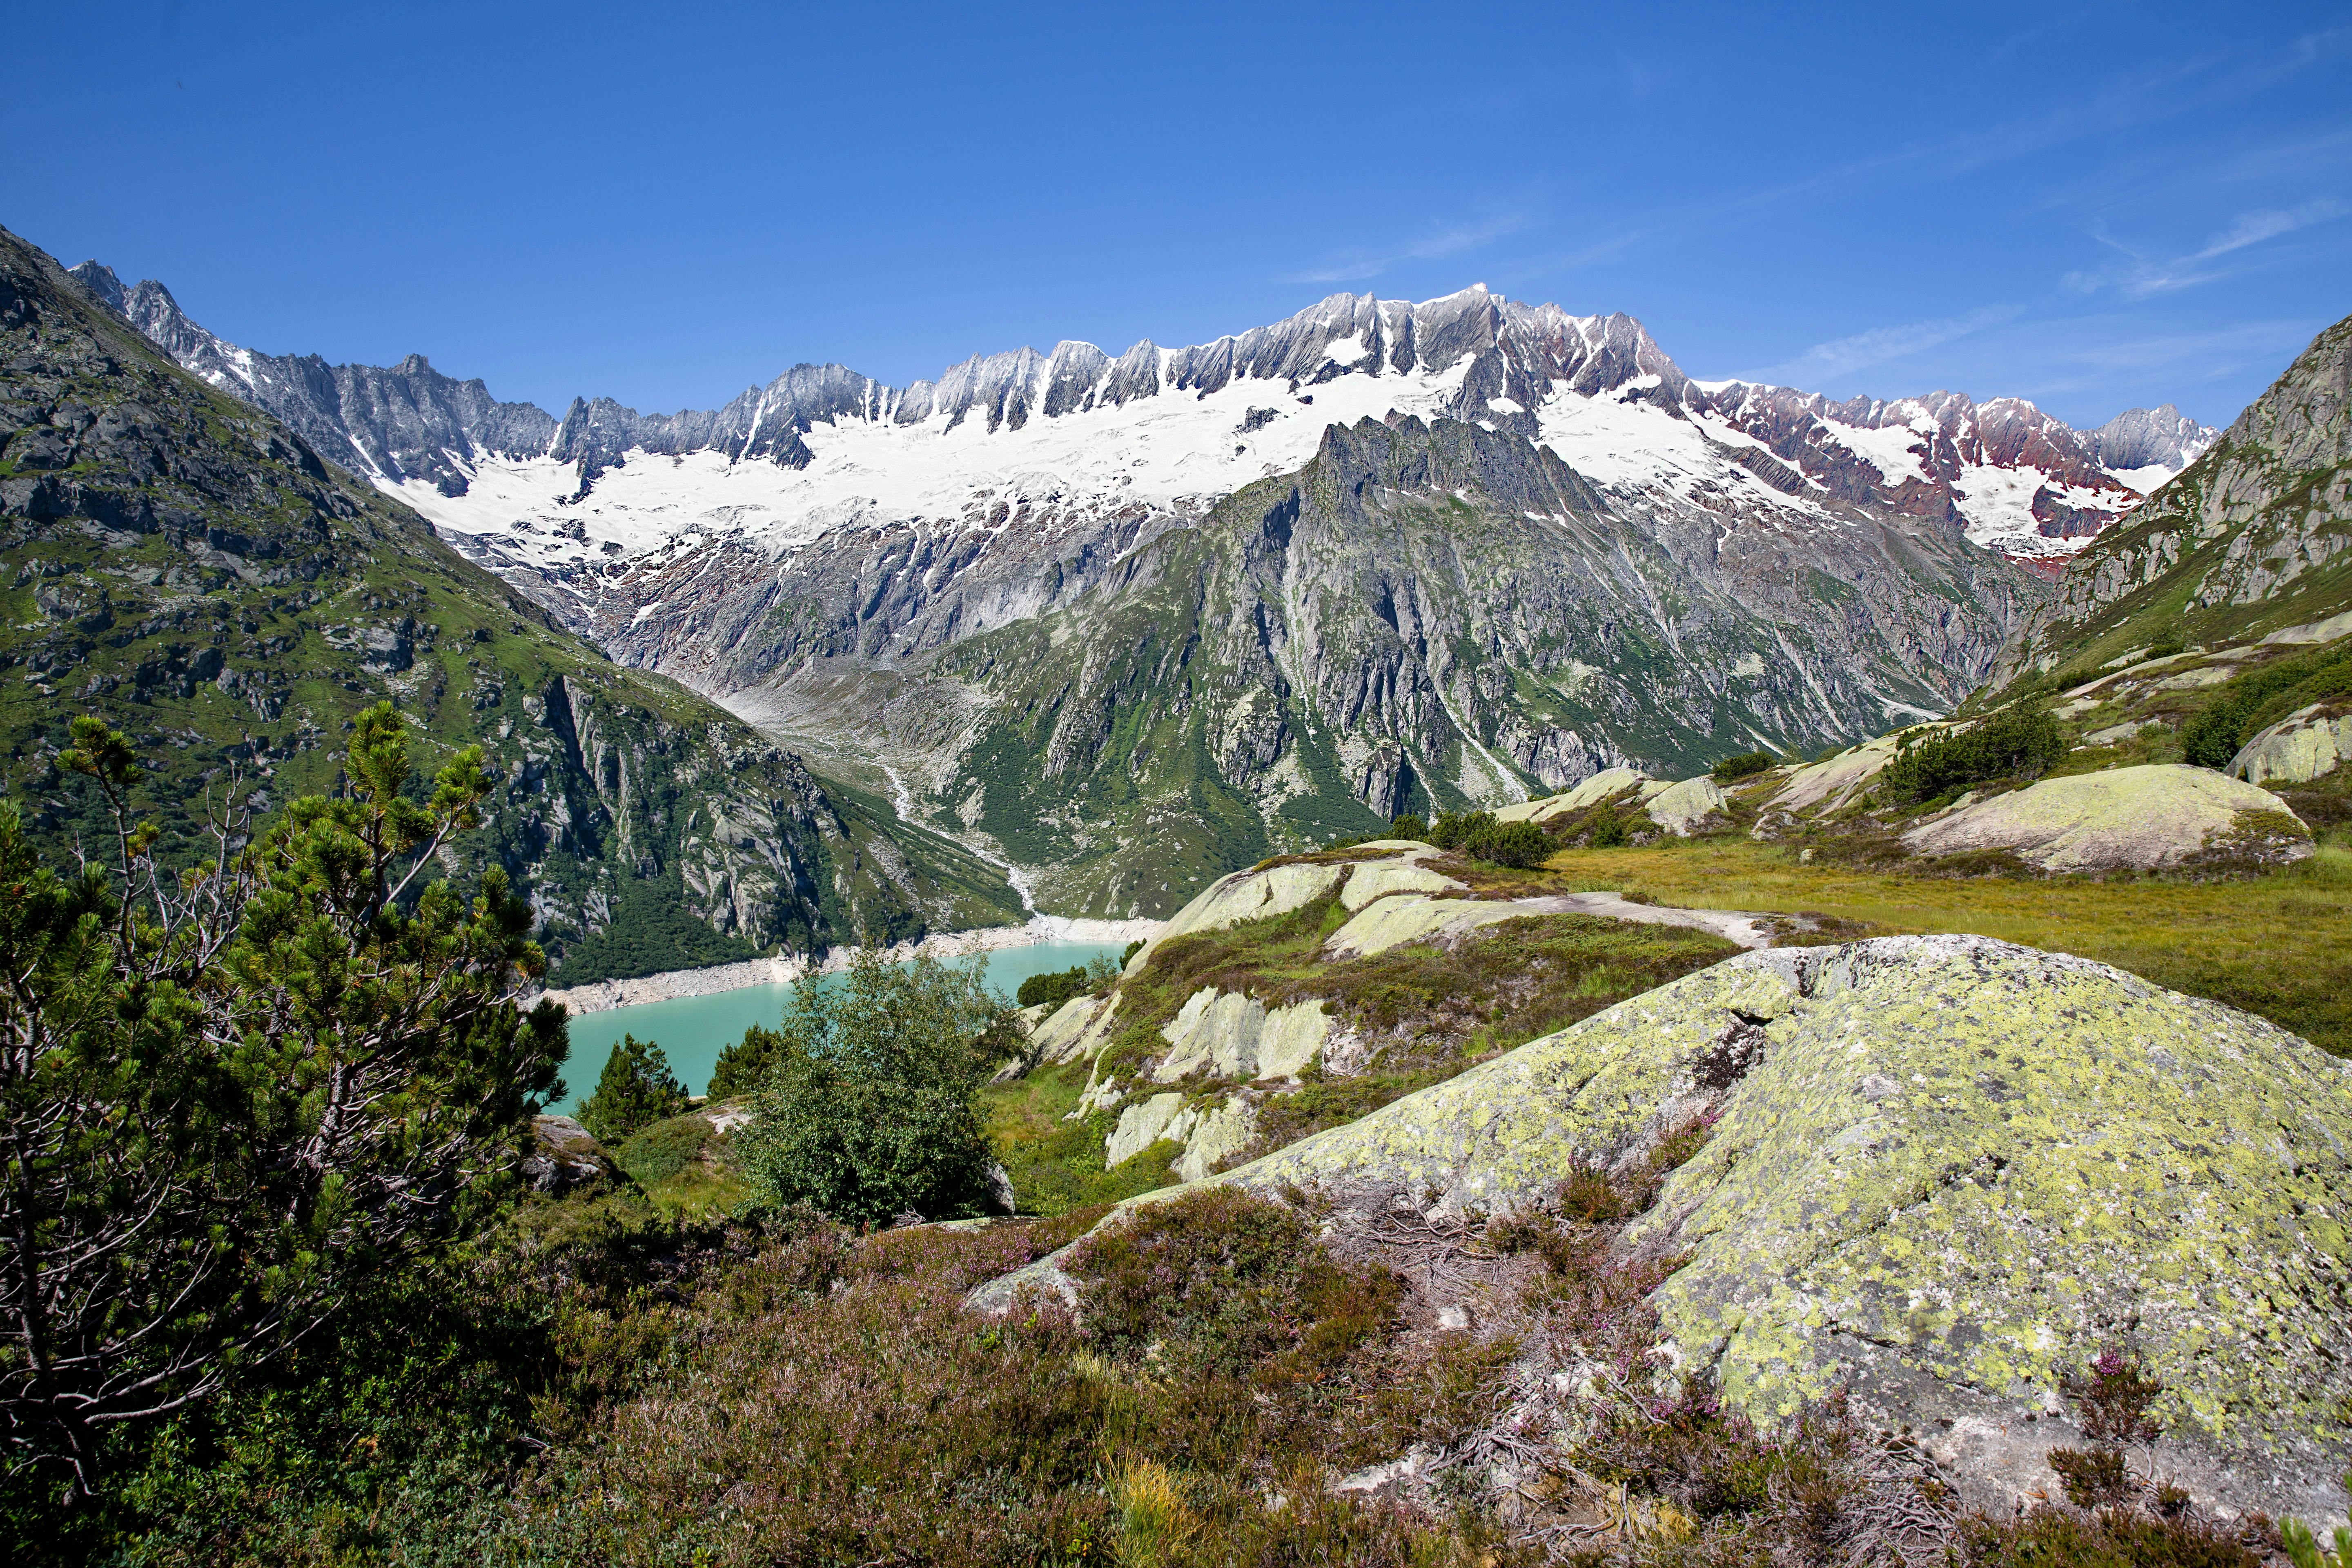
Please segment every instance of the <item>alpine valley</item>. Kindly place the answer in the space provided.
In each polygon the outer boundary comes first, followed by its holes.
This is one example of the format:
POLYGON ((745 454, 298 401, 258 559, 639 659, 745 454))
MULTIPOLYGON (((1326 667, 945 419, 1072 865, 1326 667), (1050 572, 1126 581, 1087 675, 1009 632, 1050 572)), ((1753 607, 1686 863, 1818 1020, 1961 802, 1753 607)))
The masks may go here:
MULTIPOLYGON (((608 689, 662 692, 669 712, 707 697, 765 734, 769 763, 843 816, 831 843, 861 845, 920 921, 1017 919, 984 859, 1057 915, 1165 916, 1226 870, 1384 824, 1392 814, 1527 800, 1620 765, 1675 778, 1750 748, 1801 754, 1951 710, 1994 673, 2003 645, 2037 619, 2073 555, 2218 437, 2168 405, 2080 431, 2015 398, 1828 399, 1789 388, 1690 379, 1630 316, 1579 317, 1473 289, 1420 304, 1336 294, 1285 321, 1191 348, 1058 346, 979 357, 901 389, 836 365, 801 365, 713 410, 647 415, 597 397, 554 415, 443 374, 417 354, 386 369, 253 353, 196 326, 157 281, 129 287, 94 261, 73 269, 88 296, 264 426, 372 484, 372 500, 331 473, 314 479, 373 518, 427 519, 439 540, 533 605, 532 646, 581 650, 608 689)), ((776 937, 697 891, 743 875, 708 868, 687 878, 678 906, 719 929, 776 937)), ((385 626, 421 621, 404 604, 376 614, 385 626)), ((594 931, 597 912, 575 900, 563 916, 594 931)))

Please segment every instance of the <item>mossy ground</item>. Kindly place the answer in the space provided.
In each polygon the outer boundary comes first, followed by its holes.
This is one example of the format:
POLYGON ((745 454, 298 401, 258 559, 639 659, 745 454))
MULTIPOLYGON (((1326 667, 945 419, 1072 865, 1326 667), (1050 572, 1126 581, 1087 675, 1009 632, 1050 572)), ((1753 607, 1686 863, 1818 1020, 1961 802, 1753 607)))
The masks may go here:
POLYGON ((1795 913, 1819 911, 1841 921, 1840 935, 1972 932, 2110 963, 2174 990, 2216 1000, 2270 1019, 2337 1055, 2352 1056, 2352 851, 2330 844, 2294 866, 2239 879, 2200 879, 2167 876, 2106 879, 1937 876, 1799 863, 1797 848, 1717 837, 1621 849, 1562 851, 1548 866, 1585 887, 1643 890, 1666 904, 1795 913))

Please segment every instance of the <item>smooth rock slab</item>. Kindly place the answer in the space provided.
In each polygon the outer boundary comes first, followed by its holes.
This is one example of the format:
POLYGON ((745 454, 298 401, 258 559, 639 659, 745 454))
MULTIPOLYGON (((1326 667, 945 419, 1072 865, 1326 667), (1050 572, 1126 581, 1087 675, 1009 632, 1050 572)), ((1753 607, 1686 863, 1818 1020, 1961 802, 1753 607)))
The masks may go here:
POLYGON ((1256 999, 1204 986, 1191 995, 1176 1017, 1160 1027, 1171 1048, 1152 1075, 1160 1082, 1173 1082, 1202 1070, 1234 1079, 1295 1076, 1311 1060, 1328 1035, 1329 1022, 1321 1000, 1300 1002, 1269 1011, 1256 999))
POLYGON ((2052 779, 1948 813, 1904 834, 1903 842, 1916 853, 1931 856, 2003 849, 2042 869, 2061 872, 2168 868, 2208 860, 2291 861, 2314 853, 2309 833, 2275 795, 2215 771, 2182 764, 2155 764, 2052 779))
POLYGON ((1423 866, 1419 862, 1438 853, 1432 846, 1417 846, 1403 855, 1393 858, 1356 864, 1339 894, 1341 903, 1349 912, 1359 911, 1378 899, 1402 892, 1429 893, 1463 890, 1464 884, 1423 866))
POLYGON ((2225 771, 2257 786, 2268 782, 2307 783, 2331 773, 2352 754, 2352 713, 2329 710, 2343 706, 2339 703, 2319 703, 2305 708, 2257 733, 2232 759, 2225 771))
POLYGON ((1123 973, 1137 973, 1160 944, 1179 935, 1227 929, 1241 922, 1284 914, 1327 896, 1349 869, 1346 864, 1296 863, 1262 869, 1231 873, 1218 880, 1171 917, 1130 961, 1123 973))
POLYGON ((1999 1506, 2054 1483, 2042 1458, 2052 1443, 2082 1443, 2057 1393, 2060 1372, 2129 1337, 2167 1387, 2157 1465, 2206 1501, 2313 1518, 2343 1517, 2352 1358, 2345 1194, 2352 1190, 2352 1068, 2258 1017, 2167 991, 2106 965, 1969 936, 1930 936, 1746 954, 1662 987, 1345 1126, 1321 1133, 1219 1177, 1273 1191, 1290 1182, 1369 1201, 1434 1189, 1441 1209, 1495 1212, 1538 1205, 1578 1163, 1628 1158, 1702 1107, 1720 1113, 1708 1143, 1671 1178, 1631 1239, 1687 1255, 1654 1298, 1682 1362, 1711 1370, 1732 1405, 1771 1420, 1848 1385, 1858 1411, 1890 1427, 1907 1424, 1961 1473, 1979 1506, 1999 1506), (1760 1027, 1759 1059, 1727 1089, 1703 1089, 1694 1068, 1736 1031, 1760 1027))
POLYGON ((1524 820, 1541 822, 1559 815, 1585 809, 1629 791, 1638 791, 1638 799, 1645 801, 1673 787, 1667 781, 1653 779, 1633 768, 1616 767, 1591 775, 1569 791, 1559 795, 1496 808, 1493 814, 1499 823, 1524 820))
POLYGON ((1677 837, 1688 837, 1712 821, 1727 816, 1729 804, 1726 794, 1711 776, 1701 775, 1676 783, 1648 799, 1645 809, 1652 819, 1663 829, 1677 837))

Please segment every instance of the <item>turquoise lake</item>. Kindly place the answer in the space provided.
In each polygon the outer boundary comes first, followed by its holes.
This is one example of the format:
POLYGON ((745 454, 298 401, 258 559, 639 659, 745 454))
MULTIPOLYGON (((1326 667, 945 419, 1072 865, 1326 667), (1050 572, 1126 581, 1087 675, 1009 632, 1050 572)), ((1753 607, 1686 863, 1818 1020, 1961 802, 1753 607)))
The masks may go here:
MULTIPOLYGON (((697 997, 685 997, 574 1016, 570 1021, 570 1051, 562 1069, 568 1095, 550 1109, 568 1114, 578 1100, 593 1091, 611 1049, 625 1033, 660 1044, 673 1070, 693 1094, 702 1092, 721 1049, 740 1040, 750 1024, 773 1025, 781 1017, 792 987, 772 984, 697 997)), ((987 981, 1010 999, 1025 978, 1085 963, 1098 953, 1118 961, 1122 946, 1076 943, 1047 943, 998 950, 986 955, 987 981)))

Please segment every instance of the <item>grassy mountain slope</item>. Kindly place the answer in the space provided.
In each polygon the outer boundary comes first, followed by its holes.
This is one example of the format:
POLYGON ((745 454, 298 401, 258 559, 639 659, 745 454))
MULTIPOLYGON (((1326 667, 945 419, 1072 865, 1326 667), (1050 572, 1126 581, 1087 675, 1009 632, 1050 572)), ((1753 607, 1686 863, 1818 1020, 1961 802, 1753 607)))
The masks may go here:
POLYGON ((200 847, 205 814, 240 794, 257 809, 336 786, 342 733, 359 709, 388 697, 411 721, 426 771, 452 748, 480 742, 501 782, 487 822, 462 847, 462 862, 505 864, 541 910, 543 936, 565 982, 745 957, 759 952, 1018 919, 1018 900, 989 868, 931 834, 895 832, 876 806, 830 793, 792 755, 671 680, 621 668, 439 542, 420 517, 320 460, 291 430, 183 372, 33 247, 0 230, 0 685, 8 792, 55 850, 93 841, 100 824, 94 795, 54 763, 72 715, 96 711, 131 735, 151 773, 149 806, 182 853, 200 847))
POLYGON ((2105 664, 2156 644, 2221 646, 2251 640, 2273 629, 2321 620, 2352 608, 2352 316, 2325 331, 2206 453, 2117 525, 2101 533, 2069 569, 2059 592, 2029 619, 2001 654, 1992 682, 1999 689, 2024 675, 2105 664))

